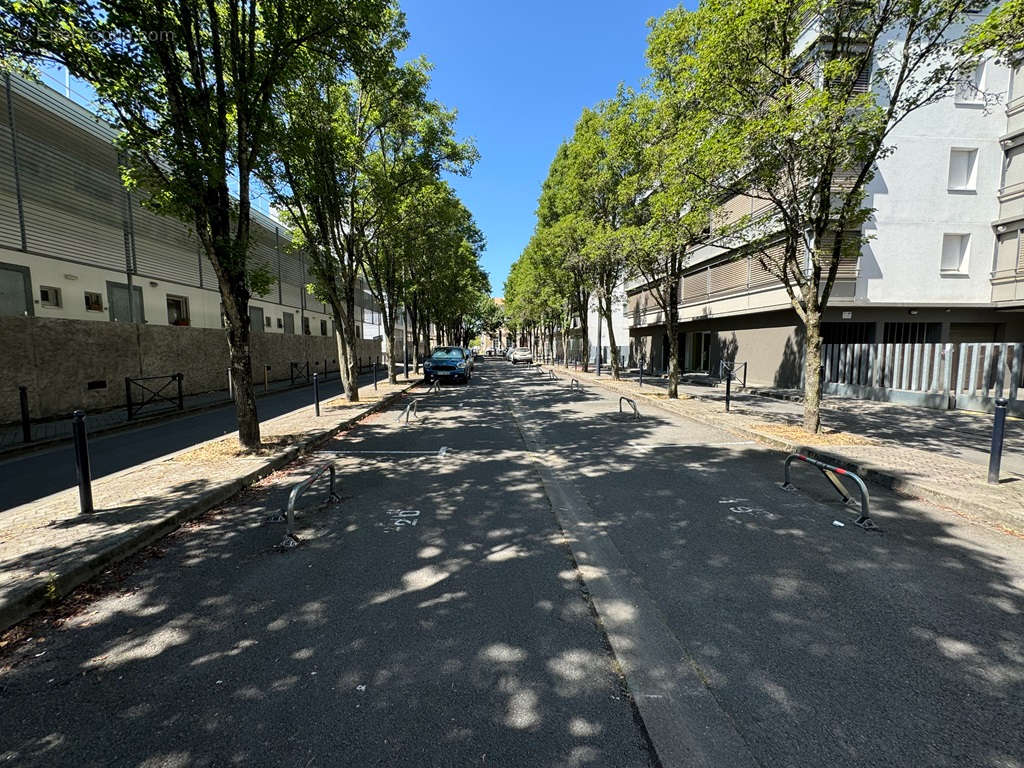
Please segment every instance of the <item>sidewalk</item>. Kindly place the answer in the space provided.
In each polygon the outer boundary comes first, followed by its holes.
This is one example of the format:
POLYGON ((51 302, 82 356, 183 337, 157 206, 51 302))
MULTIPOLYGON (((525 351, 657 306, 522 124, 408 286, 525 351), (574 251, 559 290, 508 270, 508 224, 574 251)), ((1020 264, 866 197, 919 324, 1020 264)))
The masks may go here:
POLYGON ((322 403, 319 419, 308 406, 260 424, 265 450, 256 455, 239 454, 235 434, 221 437, 93 481, 94 514, 80 515, 77 487, 9 510, 0 515, 0 632, 17 622, 49 600, 59 598, 110 564, 131 554, 202 513, 369 414, 387 406, 420 381, 395 385, 380 383, 376 392, 371 384, 360 388, 360 403, 350 404, 340 396, 322 403))
POLYGON ((679 401, 668 400, 665 379, 645 377, 642 388, 634 374, 617 382, 603 372, 602 377, 558 366, 555 374, 618 391, 637 399, 642 414, 644 402, 674 411, 699 422, 717 426, 788 452, 800 452, 857 472, 865 479, 909 496, 917 497, 962 514, 1024 531, 1024 422, 1008 418, 1002 463, 1002 482, 998 485, 987 484, 988 453, 991 436, 992 416, 961 411, 943 411, 831 397, 824 400, 822 414, 823 433, 811 436, 802 430, 802 403, 744 393, 734 393, 729 414, 724 411, 725 389, 681 384, 679 401))

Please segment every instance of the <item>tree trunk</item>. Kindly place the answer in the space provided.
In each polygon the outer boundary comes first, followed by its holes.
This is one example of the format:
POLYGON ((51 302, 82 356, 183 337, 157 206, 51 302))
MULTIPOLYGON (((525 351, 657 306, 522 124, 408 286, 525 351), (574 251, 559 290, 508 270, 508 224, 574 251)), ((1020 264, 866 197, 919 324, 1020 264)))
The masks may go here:
POLYGON ((344 335, 344 329, 347 321, 341 304, 336 297, 330 297, 330 304, 334 326, 336 343, 339 365, 339 377, 341 381, 343 391, 347 391, 347 384, 350 374, 349 360, 354 355, 354 351, 349 348, 345 342, 344 335))
POLYGON ((390 384, 397 384, 397 371, 395 355, 396 351, 395 326, 393 325, 390 331, 386 330, 387 362, 388 380, 390 384))
POLYGON ((678 334, 674 323, 667 326, 668 341, 669 347, 669 363, 668 396, 671 399, 678 399, 678 387, 680 376, 679 351, 678 334))
MULTIPOLYGON (((607 297, 605 317, 608 334, 608 343, 610 350, 610 360, 612 368, 613 379, 620 379, 620 366, 619 351, 616 345, 612 316, 612 299, 610 295, 607 297)), ((600 354, 600 349, 597 353, 600 354)))
POLYGON ((236 327, 229 323, 228 334, 232 380, 234 391, 240 445, 247 450, 256 450, 261 446, 260 428, 254 391, 251 360, 250 333, 247 316, 236 327))
POLYGON ((342 336, 341 343, 347 351, 346 368, 347 374, 344 378, 345 397, 350 402, 359 402, 358 371, 358 361, 355 353, 356 347, 355 322, 355 303, 354 280, 353 285, 349 286, 350 290, 346 290, 345 303, 345 320, 340 327, 342 336))
POLYGON ((804 429, 811 433, 818 433, 821 427, 820 414, 821 388, 821 340, 820 327, 821 319, 820 312, 810 309, 806 312, 805 331, 804 410, 804 429))
POLYGON ((589 372, 589 329, 588 314, 586 309, 581 315, 581 347, 580 354, 583 372, 589 372))

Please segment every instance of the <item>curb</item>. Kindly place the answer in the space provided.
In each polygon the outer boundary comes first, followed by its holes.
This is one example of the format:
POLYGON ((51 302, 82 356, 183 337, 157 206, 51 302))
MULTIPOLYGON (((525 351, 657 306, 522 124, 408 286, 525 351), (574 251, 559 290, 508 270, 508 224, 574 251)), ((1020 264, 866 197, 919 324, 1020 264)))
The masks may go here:
MULTIPOLYGON (((344 420, 324 432, 285 449, 282 453, 267 459, 263 465, 240 477, 210 488, 178 510, 169 513, 161 519, 144 524, 116 538, 100 552, 75 562, 69 569, 50 578, 38 577, 0 606, 0 634, 38 610, 64 597, 107 567, 136 553, 180 527, 184 523, 225 502, 257 481, 292 462, 368 416, 388 407, 420 383, 417 379, 398 391, 389 394, 363 411, 344 420)), ((163 456, 159 461, 168 460, 163 456)))
MULTIPOLYGON (((739 436, 754 440, 773 449, 788 453, 800 453, 815 459, 838 466, 855 473, 865 480, 906 497, 924 500, 970 518, 1019 530, 1024 530, 1024 516, 1007 509, 1002 509, 951 494, 915 480, 905 478, 889 470, 867 463, 860 462, 822 449, 790 442, 738 425, 725 425, 694 415, 681 413, 660 400, 641 393, 626 393, 635 394, 664 411, 710 426, 729 431, 739 436)), ((592 383, 605 389, 617 392, 626 392, 613 384, 593 379, 587 379, 592 383)), ((699 396, 689 396, 693 399, 708 402, 699 396)))

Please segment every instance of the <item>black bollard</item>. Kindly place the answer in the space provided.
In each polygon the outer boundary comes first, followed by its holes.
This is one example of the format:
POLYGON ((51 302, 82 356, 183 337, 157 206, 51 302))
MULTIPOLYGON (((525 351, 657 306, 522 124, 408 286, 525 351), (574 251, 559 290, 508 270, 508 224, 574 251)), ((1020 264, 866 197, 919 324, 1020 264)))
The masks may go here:
POLYGON ((988 483, 993 484, 999 484, 1001 459, 1005 426, 1006 408, 1008 401, 1004 398, 997 398, 995 402, 995 417, 991 443, 990 459, 988 475, 988 483))
POLYGON ((26 443, 31 442, 31 425, 27 390, 27 386, 19 386, 19 394, 23 439, 26 443))
POLYGON ((183 395, 183 374, 179 372, 175 375, 177 386, 177 404, 178 410, 184 410, 183 395))
POLYGON ((377 391, 377 358, 373 358, 373 382, 374 390, 377 391))
POLYGON ((319 375, 318 373, 312 373, 313 383, 313 390, 315 410, 315 416, 320 417, 319 375))
POLYGON ((730 412, 731 386, 732 372, 730 369, 726 369, 726 387, 725 408, 726 412, 730 412))
POLYGON ((76 473, 79 488, 80 504, 80 512, 87 514, 93 512, 93 501, 91 487, 91 475, 85 419, 85 412, 77 409, 73 414, 73 439, 75 451, 76 473))

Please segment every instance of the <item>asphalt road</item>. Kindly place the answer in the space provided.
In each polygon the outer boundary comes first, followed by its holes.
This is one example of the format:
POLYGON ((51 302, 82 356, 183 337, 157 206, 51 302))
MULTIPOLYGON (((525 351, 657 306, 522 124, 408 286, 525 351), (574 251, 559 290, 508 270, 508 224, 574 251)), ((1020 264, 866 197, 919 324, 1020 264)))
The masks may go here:
POLYGON ((23 644, 0 661, 14 666, 0 676, 0 766, 408 766, 640 767, 653 765, 651 754, 539 481, 509 413, 496 405, 494 375, 483 368, 469 387, 449 386, 422 398, 419 420, 399 426, 394 408, 345 433, 289 476, 273 475, 250 494, 163 542, 161 555, 139 563, 112 594, 88 605, 61 629, 38 628, 43 641, 23 644), (327 486, 315 485, 298 514, 299 549, 274 551, 284 526, 261 521, 283 504, 288 488, 326 454, 338 461, 343 503, 320 508, 327 486))
MULTIPOLYGON (((134 429, 95 436, 89 442, 92 477, 96 479, 237 430, 234 404, 223 406, 176 418, 171 418, 134 429)), ((0 512, 72 487, 76 484, 73 445, 66 444, 0 461, 0 512)), ((261 420, 273 418, 312 403, 312 385, 258 397, 257 406, 261 420)), ((342 393, 341 381, 333 378, 320 385, 322 400, 342 393)), ((372 374, 361 376, 363 385, 371 380, 372 374)))
MULTIPOLYGON (((1024 766, 1024 544, 1019 537, 970 524, 952 514, 900 498, 871 485, 873 515, 884 532, 871 534, 854 526, 855 511, 839 504, 824 478, 805 464, 794 467, 795 493, 781 489, 783 457, 724 432, 645 405, 639 423, 618 416, 616 399, 591 391, 571 396, 567 387, 520 373, 505 386, 521 420, 546 450, 545 460, 565 465, 561 474, 580 496, 584 526, 600 528, 624 573, 617 578, 608 563, 591 559, 590 567, 637 589, 675 639, 756 764, 767 766, 1024 766)), ((649 659, 651 665, 670 665, 671 659, 649 659)))
POLYGON ((326 452, 340 467, 342 504, 316 508, 327 489, 319 483, 298 515, 300 548, 278 553, 283 527, 261 523, 320 457, 266 480, 252 492, 164 542, 159 555, 136 565, 107 596, 88 604, 62 627, 42 626, 0 659, 0 764, 35 766, 212 766, 216 765, 375 766, 646 766, 653 762, 647 731, 664 766, 859 767, 1024 766, 1024 546, 1021 539, 871 486, 873 514, 883 532, 864 532, 814 469, 795 467, 796 492, 781 490, 782 456, 728 434, 643 405, 640 422, 618 415, 616 399, 591 390, 580 394, 527 370, 488 360, 469 387, 448 386, 421 399, 419 421, 400 426, 395 408, 338 437, 326 452))

